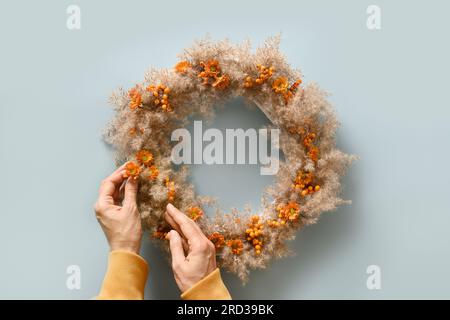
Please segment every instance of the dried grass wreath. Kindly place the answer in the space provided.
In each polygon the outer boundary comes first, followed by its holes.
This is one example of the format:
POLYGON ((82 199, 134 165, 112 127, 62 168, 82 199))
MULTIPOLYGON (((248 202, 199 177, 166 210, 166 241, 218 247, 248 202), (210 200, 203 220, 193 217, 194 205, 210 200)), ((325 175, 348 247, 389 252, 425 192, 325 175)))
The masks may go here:
MULTIPOLYGON (((166 203, 171 202, 196 222, 217 248, 219 266, 237 274, 243 281, 247 281, 250 269, 265 268, 270 259, 282 257, 290 253, 285 241, 294 239, 298 229, 316 222, 322 212, 331 210, 344 203, 349 203, 340 198, 340 179, 355 158, 335 148, 335 132, 339 125, 332 106, 327 102, 325 93, 314 83, 303 87, 300 72, 292 69, 279 50, 279 37, 269 38, 254 54, 248 41, 238 46, 231 44, 228 40, 216 42, 209 39, 198 41, 183 53, 174 68, 161 70, 153 69, 148 71, 143 82, 128 91, 120 89, 112 95, 111 100, 117 113, 105 131, 105 140, 115 148, 117 164, 130 160, 126 167, 127 175, 139 178, 138 204, 144 228, 155 238, 164 239, 170 227, 163 221, 166 203), (281 162, 275 185, 267 188, 262 197, 262 212, 252 213, 249 208, 241 212, 234 210, 223 214, 211 198, 197 196, 192 185, 188 181, 188 170, 185 165, 175 170, 170 160, 173 143, 170 138, 172 131, 188 123, 188 117, 194 114, 209 118, 214 116, 214 106, 234 97, 243 97, 257 105, 280 131, 280 147, 286 159, 281 162), (205 206, 215 206, 218 212, 214 218, 204 214, 205 206)), ((163 247, 168 248, 167 241, 161 241, 163 247)))

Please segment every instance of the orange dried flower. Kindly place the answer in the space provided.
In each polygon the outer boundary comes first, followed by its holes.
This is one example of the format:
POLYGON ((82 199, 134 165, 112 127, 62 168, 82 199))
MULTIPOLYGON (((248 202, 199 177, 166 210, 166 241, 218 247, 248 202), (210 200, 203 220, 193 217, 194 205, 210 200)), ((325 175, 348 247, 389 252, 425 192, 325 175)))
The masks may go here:
POLYGON ((153 154, 150 152, 146 150, 141 150, 137 152, 136 157, 137 160, 140 164, 148 166, 152 163, 153 159, 153 154))
POLYGON ((219 64, 220 63, 216 60, 209 60, 205 63, 201 62, 200 64, 204 69, 205 76, 210 77, 215 77, 219 74, 221 70, 219 64))
POLYGON ((283 91, 282 94, 286 104, 288 104, 289 100, 293 97, 298 87, 302 82, 302 81, 303 80, 299 79, 291 85, 288 90, 283 91))
POLYGON ((183 74, 187 73, 188 68, 192 67, 191 66, 190 62, 185 60, 178 62, 175 66, 175 71, 179 73, 183 74))
POLYGON ((222 248, 225 243, 225 240, 223 235, 217 232, 213 232, 208 238, 214 245, 216 249, 218 249, 222 248))
POLYGON ((317 162, 319 157, 319 148, 315 146, 311 146, 307 154, 310 159, 315 162, 317 162))
POLYGON ((189 217, 194 221, 196 221, 201 218, 204 214, 201 208, 197 207, 192 207, 187 210, 187 212, 189 217))
POLYGON ((295 92, 296 89, 297 91, 297 89, 302 82, 302 81, 303 80, 299 79, 297 80, 293 83, 289 89, 291 92, 295 92))
POLYGON ((232 240, 228 240, 226 243, 227 246, 230 247, 232 253, 238 255, 240 255, 242 252, 243 248, 243 244, 242 240, 238 239, 234 239, 232 240))
POLYGON ((203 78, 203 85, 210 85, 215 88, 220 89, 224 89, 229 86, 231 81, 228 75, 222 73, 221 69, 217 60, 209 60, 206 62, 200 62, 201 70, 198 74, 198 77, 203 78))
MULTIPOLYGON (((138 134, 138 128, 134 127, 132 128, 130 128, 128 132, 130 136, 131 135, 136 135, 137 132, 138 134)), ((143 134, 144 132, 144 128, 140 128, 139 131, 140 134, 143 134)))
POLYGON ((150 173, 148 177, 150 180, 154 180, 158 177, 159 173, 159 171, 157 167, 153 165, 149 167, 149 169, 150 173))
POLYGON ((297 221, 299 217, 300 213, 300 209, 298 203, 295 202, 291 202, 286 205, 280 205, 277 207, 278 215, 279 218, 285 221, 297 221))
POLYGON ((304 146, 307 150, 307 156, 312 160, 317 163, 319 156, 319 148, 314 145, 314 142, 317 136, 316 134, 312 132, 308 132, 304 129, 300 129, 300 133, 303 137, 303 144, 304 146))
POLYGON ((214 83, 213 82, 212 87, 219 89, 224 89, 230 85, 230 79, 228 75, 224 74, 224 75, 216 77, 215 79, 216 79, 214 83))
POLYGON ((165 184, 167 188, 168 201, 173 201, 175 197, 175 186, 174 181, 172 181, 168 178, 166 178, 165 183, 165 184))
POLYGON ((138 108, 142 107, 142 96, 137 87, 136 87, 129 90, 128 93, 130 100, 129 106, 131 110, 134 110, 138 108))
POLYGON ((167 240, 167 235, 169 231, 168 229, 164 228, 159 228, 153 232, 153 237, 159 239, 163 240, 167 240))
POLYGON ((285 77, 279 77, 273 81, 272 86, 273 90, 277 93, 281 93, 286 92, 289 86, 288 79, 285 77))
POLYGON ((139 165, 132 161, 129 161, 125 166, 125 170, 124 177, 131 177, 135 179, 138 177, 141 171, 141 169, 139 165))

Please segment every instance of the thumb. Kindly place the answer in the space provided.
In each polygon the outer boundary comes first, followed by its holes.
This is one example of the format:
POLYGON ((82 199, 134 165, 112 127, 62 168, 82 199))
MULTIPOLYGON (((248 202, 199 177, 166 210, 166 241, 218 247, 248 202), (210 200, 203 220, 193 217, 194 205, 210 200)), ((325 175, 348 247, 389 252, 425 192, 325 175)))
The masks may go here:
POLYGON ((171 230, 167 235, 168 240, 169 238, 170 246, 170 250, 172 258, 172 267, 181 265, 185 260, 184 250, 183 249, 182 240, 178 232, 174 230, 171 230))
POLYGON ((128 203, 129 204, 134 204, 136 203, 136 199, 138 188, 138 184, 137 180, 132 178, 133 177, 129 177, 127 181, 126 181, 124 193, 124 205, 128 203))

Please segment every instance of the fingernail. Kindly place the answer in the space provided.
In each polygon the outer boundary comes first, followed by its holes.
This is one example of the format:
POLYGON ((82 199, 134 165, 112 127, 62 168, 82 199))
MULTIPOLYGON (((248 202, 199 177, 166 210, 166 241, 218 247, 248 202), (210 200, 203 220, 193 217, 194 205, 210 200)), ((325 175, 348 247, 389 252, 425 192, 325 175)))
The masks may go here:
POLYGON ((169 203, 166 208, 168 210, 172 210, 170 211, 174 210, 174 206, 170 203, 169 203))

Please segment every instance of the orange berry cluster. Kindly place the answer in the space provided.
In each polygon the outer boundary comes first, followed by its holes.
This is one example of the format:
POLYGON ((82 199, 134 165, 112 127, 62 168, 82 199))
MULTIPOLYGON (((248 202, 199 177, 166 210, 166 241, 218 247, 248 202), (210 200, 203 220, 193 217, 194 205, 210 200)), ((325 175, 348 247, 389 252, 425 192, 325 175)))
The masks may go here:
POLYGON ((314 176, 312 172, 308 172, 300 170, 299 170, 295 179, 292 187, 296 190, 298 190, 302 196, 305 196, 311 194, 320 190, 320 185, 316 184, 313 183, 314 179, 314 176))
POLYGON ((136 88, 133 88, 128 91, 128 95, 130 99, 129 108, 132 110, 143 107, 142 106, 142 96, 138 89, 138 87, 134 87, 136 88))
POLYGON ((231 81, 230 77, 226 74, 223 74, 221 69, 217 60, 209 60, 206 62, 200 62, 201 70, 198 75, 199 78, 202 78, 204 85, 210 85, 215 88, 220 89, 225 89, 230 85, 231 81))
POLYGON ((174 181, 172 181, 168 178, 165 179, 165 184, 167 188, 168 201, 173 201, 175 197, 175 185, 174 181))
POLYGON ((242 240, 238 239, 232 239, 234 240, 230 240, 226 241, 226 245, 229 247, 230 247, 232 253, 238 255, 239 255, 242 253, 243 249, 243 244, 242 240))
POLYGON ((259 75, 258 76, 254 81, 253 78, 249 76, 246 77, 244 81, 244 87, 247 88, 251 88, 255 85, 260 85, 267 81, 272 76, 275 71, 275 68, 271 66, 272 67, 267 67, 263 65, 259 64, 255 67, 257 67, 259 75))
POLYGON ((246 234, 247 240, 251 243, 255 250, 255 254, 257 255, 261 254, 261 250, 262 248, 263 242, 261 239, 263 232, 263 230, 264 226, 262 222, 260 222, 260 216, 256 215, 255 215, 251 217, 251 221, 248 225, 248 227, 246 230, 246 234))
POLYGON ((281 225, 285 225, 285 222, 281 221, 283 220, 277 219, 271 219, 267 220, 267 223, 269 227, 275 228, 280 226, 281 225), (284 223, 281 223, 282 222, 284 223))
POLYGON ((163 111, 167 111, 168 112, 174 110, 169 102, 169 98, 170 88, 162 84, 156 85, 158 86, 151 85, 147 87, 147 91, 148 91, 152 94, 154 99, 153 102, 154 105, 161 108, 163 111))
POLYGON ((208 238, 214 245, 216 249, 220 249, 224 246, 225 242, 225 239, 223 235, 218 232, 215 232, 208 236, 208 238))
POLYGON ((187 212, 189 217, 194 221, 196 221, 201 218, 204 214, 203 210, 201 208, 197 207, 192 207, 187 210, 187 212))

